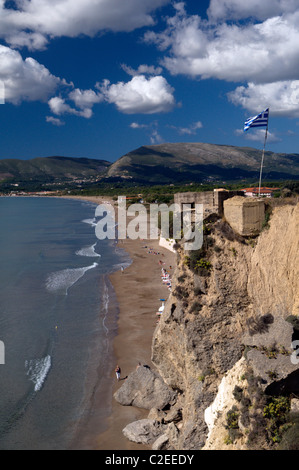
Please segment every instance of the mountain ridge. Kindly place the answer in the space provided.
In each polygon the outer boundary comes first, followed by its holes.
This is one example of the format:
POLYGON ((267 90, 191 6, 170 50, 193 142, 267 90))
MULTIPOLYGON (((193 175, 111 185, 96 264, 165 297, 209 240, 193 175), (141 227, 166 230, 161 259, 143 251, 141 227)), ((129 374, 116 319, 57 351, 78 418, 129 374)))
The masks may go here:
MULTIPOLYGON (((262 152, 254 148, 202 143, 168 143, 149 146, 143 146, 126 154, 110 166, 106 172, 109 177, 131 178, 140 181, 144 180, 144 174, 149 182, 154 182, 158 177, 164 183, 173 182, 173 177, 177 182, 190 181, 202 181, 208 179, 240 179, 255 178, 259 176, 262 152)), ((294 177, 299 177, 299 154, 282 154, 266 151, 265 155, 264 176, 273 179, 288 179, 294 177)))
POLYGON ((112 163, 105 160, 95 159, 66 157, 60 156, 52 156, 48 157, 38 157, 30 160, 12 159, 8 159, 0 160, 0 182, 7 179, 27 181, 28 180, 41 181, 45 180, 49 181, 62 180, 68 180, 80 177, 93 177, 103 173, 110 164, 112 163))
MULTIPOLYGON (((0 160, 0 181, 29 181, 44 182, 67 181, 82 178, 94 178, 98 181, 130 181, 137 184, 161 184, 203 182, 229 182, 243 180, 257 180, 259 176, 262 151, 251 147, 242 147, 204 143, 167 143, 140 147, 127 153, 112 163, 102 159, 77 158, 60 156, 38 157, 30 160, 10 159, 0 160)), ((270 180, 278 180, 299 179, 299 154, 277 153, 266 151, 262 178, 270 180)))

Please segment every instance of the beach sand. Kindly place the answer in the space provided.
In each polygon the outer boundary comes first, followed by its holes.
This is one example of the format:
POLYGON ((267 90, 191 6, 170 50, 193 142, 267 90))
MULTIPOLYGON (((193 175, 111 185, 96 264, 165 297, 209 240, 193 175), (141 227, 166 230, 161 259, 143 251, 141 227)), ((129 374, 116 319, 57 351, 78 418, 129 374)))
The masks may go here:
MULTIPOLYGON (((133 240, 128 239, 119 241, 118 246, 129 254, 132 261, 131 265, 122 272, 118 271, 109 276, 115 293, 119 311, 117 334, 113 342, 113 347, 115 364, 111 371, 110 377, 112 386, 112 396, 123 383, 124 378, 136 369, 138 363, 146 364, 153 368, 151 361, 151 348, 153 335, 157 324, 157 317, 156 313, 161 305, 161 298, 167 299, 170 293, 167 287, 162 284, 160 259, 163 263, 163 267, 173 273, 176 261, 176 255, 170 251, 159 246, 158 240, 133 240), (121 367, 121 380, 117 382, 114 369, 117 364, 121 367), (152 248, 151 254, 148 249, 152 248)), ((117 403, 111 395, 110 415, 106 421, 106 431, 98 435, 95 428, 94 445, 99 450, 146 450, 148 447, 130 442, 123 435, 122 431, 125 426, 134 421, 146 418, 149 412, 148 410, 143 410, 133 407, 125 407, 117 403)), ((101 197, 78 197, 78 199, 99 203, 106 201, 112 202, 109 198, 101 197)), ((101 393, 94 402, 95 407, 101 405, 101 393)))

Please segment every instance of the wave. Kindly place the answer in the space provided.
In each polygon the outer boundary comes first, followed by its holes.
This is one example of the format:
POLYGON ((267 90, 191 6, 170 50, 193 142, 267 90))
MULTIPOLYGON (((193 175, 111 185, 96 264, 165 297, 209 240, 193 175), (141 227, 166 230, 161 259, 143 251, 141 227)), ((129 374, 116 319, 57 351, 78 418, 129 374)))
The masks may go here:
POLYGON ((119 271, 123 268, 122 267, 125 269, 129 267, 132 263, 132 261, 123 261, 125 262, 114 264, 113 265, 112 272, 119 271))
POLYGON ((71 269, 67 269, 50 274, 46 281, 46 287, 48 291, 53 293, 58 291, 63 290, 67 293, 69 288, 70 288, 81 278, 82 278, 87 271, 93 269, 98 266, 98 263, 93 263, 91 266, 71 269))
POLYGON ((25 367, 27 371, 27 375, 30 381, 34 383, 34 392, 40 391, 42 387, 50 370, 51 366, 51 357, 52 356, 48 355, 42 359, 38 359, 30 360, 25 362, 25 367))
POLYGON ((76 255, 80 256, 91 257, 101 257, 101 255, 97 253, 96 254, 95 248, 97 245, 97 243, 93 244, 95 245, 85 247, 81 249, 76 252, 76 255))

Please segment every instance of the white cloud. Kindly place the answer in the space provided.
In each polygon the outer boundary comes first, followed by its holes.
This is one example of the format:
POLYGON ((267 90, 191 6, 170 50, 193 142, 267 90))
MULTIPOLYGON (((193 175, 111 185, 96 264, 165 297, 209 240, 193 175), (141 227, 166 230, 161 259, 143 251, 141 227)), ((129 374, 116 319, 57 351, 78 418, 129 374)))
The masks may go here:
POLYGON ((213 21, 221 21, 229 19, 234 20, 245 19, 251 17, 260 20, 264 20, 271 17, 281 15, 284 13, 294 13, 299 7, 299 0, 250 0, 250 2, 246 2, 238 0, 211 0, 208 12, 209 18, 213 21))
POLYGON ((90 108, 91 109, 92 108, 94 104, 100 103, 105 98, 98 93, 96 93, 92 90, 85 90, 75 89, 69 94, 69 98, 74 102, 76 106, 82 109, 90 108))
POLYGON ((246 86, 239 86, 232 92, 228 94, 229 100, 236 105, 240 105, 247 110, 253 113, 266 108, 270 106, 270 114, 278 116, 286 116, 295 118, 299 118, 299 80, 292 81, 282 81, 264 84, 258 84, 250 83, 246 86))
POLYGON ((248 85, 238 87, 235 91, 229 94, 229 99, 235 104, 255 113, 269 106, 272 114, 291 117, 299 117, 299 0, 253 0, 249 3, 238 0, 211 0, 208 11, 209 19, 205 20, 198 15, 187 15, 185 8, 188 4, 181 2, 174 4, 175 14, 171 17, 166 18, 166 28, 160 32, 148 31, 144 36, 145 42, 154 43, 164 54, 161 64, 173 75, 181 74, 196 79, 217 79, 232 82, 240 82, 248 85))
POLYGON ((47 122, 59 127, 60 126, 62 126, 66 124, 58 118, 56 118, 52 116, 46 116, 46 122, 47 122))
POLYGON ((297 11, 269 18, 262 22, 248 22, 244 23, 221 22, 214 24, 202 19, 197 15, 189 16, 180 12, 168 19, 166 29, 160 33, 148 32, 144 37, 146 42, 154 43, 163 51, 169 50, 162 63, 173 75, 184 74, 196 78, 215 78, 230 81, 253 81, 261 83, 279 80, 295 79, 299 73, 299 6, 297 11))
POLYGON ((201 121, 197 121, 197 122, 191 124, 190 126, 186 127, 168 126, 176 130, 179 134, 184 135, 191 135, 196 134, 197 130, 202 128, 203 126, 202 122, 201 121))
POLYGON ((78 109, 72 108, 68 103, 67 105, 66 100, 60 97, 54 97, 50 99, 48 103, 51 110, 53 114, 60 116, 60 115, 69 114, 78 116, 83 117, 88 119, 92 117, 92 112, 91 108, 85 108, 81 110, 76 110, 78 109))
POLYGON ((107 102, 115 104, 118 110, 124 113, 129 114, 139 113, 144 114, 150 114, 166 112, 170 111, 175 105, 175 100, 173 94, 174 90, 168 83, 164 77, 160 76, 151 77, 148 79, 143 75, 132 77, 132 79, 129 83, 120 82, 116 84, 112 84, 107 80, 97 86, 107 102))
POLYGON ((50 95, 54 93, 58 86, 66 85, 65 81, 51 74, 47 68, 34 59, 29 57, 24 60, 18 51, 13 50, 6 46, 0 45, 0 80, 5 84, 5 100, 14 104, 18 104, 24 101, 47 101, 50 95))
POLYGON ((134 129, 141 129, 146 128, 149 126, 145 124, 140 124, 136 122, 132 122, 130 125, 131 128, 134 129))
POLYGON ((17 0, 18 10, 5 7, 5 2, 1 0, 0 5, 0 36, 5 39, 8 43, 21 46, 26 45, 32 48, 40 49, 45 47, 48 38, 65 36, 76 37, 82 34, 92 37, 101 31, 124 31, 128 32, 140 27, 154 25, 153 13, 158 8, 170 2, 170 0, 55 0, 17 0))
POLYGON ((152 135, 150 137, 150 141, 152 145, 159 144, 163 142, 163 139, 160 134, 159 134, 157 130, 153 130, 152 135))
POLYGON ((122 68, 128 75, 132 76, 149 74, 150 75, 159 75, 161 74, 163 69, 160 67, 151 66, 145 65, 143 64, 139 66, 137 70, 136 70, 131 67, 126 65, 127 64, 122 64, 122 68))
POLYGON ((192 135, 190 134, 195 134, 197 130, 202 128, 203 126, 201 122, 199 121, 186 128, 179 128, 179 132, 182 134, 187 134, 192 135))
MULTIPOLYGON (((264 143, 265 139, 265 129, 252 129, 248 131, 244 132, 243 130, 238 129, 235 131, 235 135, 242 136, 247 140, 255 142, 264 143)), ((267 134, 267 142, 270 143, 276 143, 281 141, 281 139, 275 135, 275 133, 268 131, 267 134)))

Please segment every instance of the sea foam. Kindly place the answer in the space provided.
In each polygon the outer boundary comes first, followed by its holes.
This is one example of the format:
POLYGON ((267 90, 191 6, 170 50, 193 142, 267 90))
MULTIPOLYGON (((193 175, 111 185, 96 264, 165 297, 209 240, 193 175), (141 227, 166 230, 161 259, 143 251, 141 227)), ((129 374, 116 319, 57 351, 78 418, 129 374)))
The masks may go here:
POLYGON ((97 245, 97 243, 93 244, 95 245, 85 247, 81 249, 76 252, 76 255, 80 256, 91 257, 101 257, 101 255, 97 253, 96 253, 95 249, 97 245))
POLYGON ((67 293, 69 288, 71 288, 79 279, 83 277, 88 270, 93 269, 98 266, 98 263, 93 263, 91 266, 71 269, 67 269, 50 274, 46 281, 46 287, 48 291, 54 293, 62 290, 67 293))
POLYGON ((38 359, 30 360, 25 362, 25 367, 27 371, 27 375, 29 378, 29 380, 33 382, 35 387, 34 388, 35 392, 39 391, 42 387, 50 370, 51 366, 51 357, 52 356, 48 355, 42 359, 38 359))

